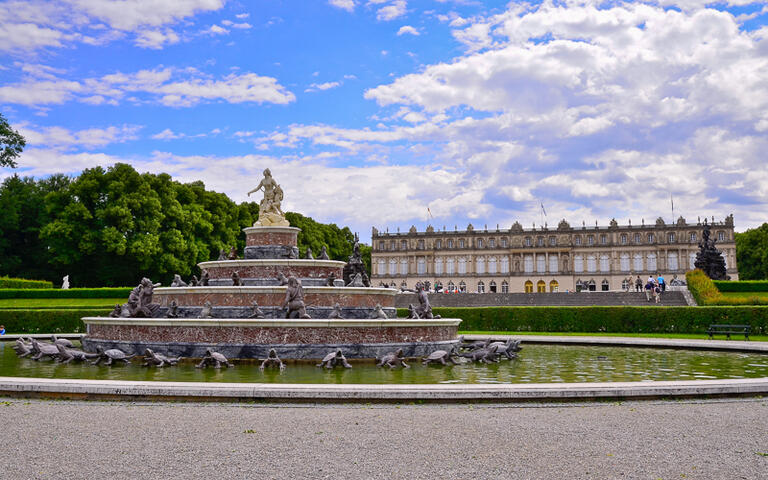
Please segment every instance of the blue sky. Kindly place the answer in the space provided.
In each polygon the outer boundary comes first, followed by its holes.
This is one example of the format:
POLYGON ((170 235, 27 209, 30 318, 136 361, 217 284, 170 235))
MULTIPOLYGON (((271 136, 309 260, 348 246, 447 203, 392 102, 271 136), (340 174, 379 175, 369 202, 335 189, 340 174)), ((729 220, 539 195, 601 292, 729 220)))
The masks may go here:
POLYGON ((207 186, 241 202, 268 166, 286 191, 284 207, 329 222, 350 226, 369 239, 371 225, 380 229, 483 226, 508 228, 513 222, 556 224, 562 217, 575 224, 671 219, 670 196, 674 198, 676 217, 735 215, 737 231, 767 222, 768 202, 768 3, 745 0, 709 4, 699 0, 666 0, 659 2, 535 2, 372 0, 263 1, 187 0, 60 0, 0 2, 0 110, 29 140, 18 169, 0 169, 0 179, 15 173, 40 177, 126 161, 140 171, 167 172, 182 181, 203 180, 207 186))

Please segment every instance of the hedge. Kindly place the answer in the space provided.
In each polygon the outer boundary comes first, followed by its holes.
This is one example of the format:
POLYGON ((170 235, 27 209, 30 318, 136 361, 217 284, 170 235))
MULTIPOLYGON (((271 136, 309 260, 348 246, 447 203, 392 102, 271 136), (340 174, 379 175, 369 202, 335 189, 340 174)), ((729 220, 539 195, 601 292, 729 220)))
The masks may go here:
POLYGON ((37 333, 81 333, 86 331, 81 318, 91 316, 107 316, 111 310, 79 309, 68 309, 56 310, 46 309, 36 310, 0 310, 0 325, 4 325, 8 334, 37 333))
MULTIPOLYGON (((699 307, 611 306, 564 307, 556 306, 544 307, 504 306, 500 307, 434 307, 433 312, 445 318, 459 318, 463 320, 458 329, 466 331, 526 331, 549 332, 596 332, 619 333, 705 333, 710 324, 750 324, 754 335, 768 333, 768 306, 703 306, 699 307)), ((398 315, 407 316, 407 309, 398 309, 398 315)))
POLYGON ((130 287, 111 287, 107 288, 89 288, 63 289, 37 289, 33 290, 21 289, 6 289, 0 290, 0 299, 21 298, 123 298, 127 298, 133 288, 130 287))
POLYGON ((714 281, 713 283, 720 292, 768 292, 768 280, 757 280, 755 281, 714 281))
POLYGON ((53 283, 49 281, 20 279, 18 278, 0 277, 0 289, 49 289, 53 288, 53 283))
MULTIPOLYGON (((734 284, 743 282, 734 282, 712 281, 702 270, 697 270, 686 272, 686 278, 689 290, 699 305, 707 305, 711 306, 718 305, 724 306, 729 305, 735 306, 758 305, 768 305, 767 301, 756 296, 747 298, 724 297, 717 285, 720 284, 734 284)), ((756 291, 754 290, 743 290, 746 291, 756 291)))

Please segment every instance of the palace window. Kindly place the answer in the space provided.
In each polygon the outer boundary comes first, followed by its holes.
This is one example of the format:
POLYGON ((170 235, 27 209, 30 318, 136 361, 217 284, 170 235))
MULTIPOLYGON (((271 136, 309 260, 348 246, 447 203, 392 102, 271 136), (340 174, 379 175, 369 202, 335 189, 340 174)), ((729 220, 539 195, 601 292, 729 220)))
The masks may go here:
POLYGON ((396 260, 392 259, 390 259, 389 264, 389 275, 396 275, 397 271, 397 264, 396 260))
POLYGON ((485 293, 485 286, 483 282, 481 281, 479 281, 477 285, 477 293, 485 293))
POLYGON ((462 257, 463 258, 459 258, 458 263, 458 273, 461 274, 466 274, 466 259, 462 257))
POLYGON ((676 236, 674 232, 670 232, 669 234, 668 232, 668 243, 675 243, 676 239, 676 236))
POLYGON ((485 272, 485 262, 484 258, 480 257, 479 256, 476 260, 476 273, 479 274, 484 274, 485 272))
POLYGON ((493 239, 489 239, 489 248, 495 248, 496 244, 495 239, 491 238, 493 239))
POLYGON ((403 275, 407 275, 408 273, 408 260, 406 259, 401 259, 400 264, 400 274, 403 275))
POLYGON ((576 246, 580 246, 582 242, 581 236, 577 236, 575 237, 574 238, 574 243, 576 246))
POLYGON ((718 231, 717 233, 717 237, 718 241, 725 241, 725 232, 721 231, 718 231))
POLYGON ((524 285, 525 293, 533 293, 533 283, 529 280, 527 281, 526 281, 524 285))
POLYGON ((584 271, 583 257, 580 255, 575 255, 574 258, 574 271, 580 273, 584 271))
POLYGON ((384 241, 380 241, 379 244, 379 250, 383 250, 382 251, 386 249, 385 247, 385 243, 384 241))
POLYGON ((691 232, 690 235, 690 242, 692 243, 696 243, 697 241, 697 236, 696 232, 691 232))
POLYGON ((420 257, 417 261, 417 274, 422 275, 426 274, 426 264, 425 259, 421 258, 420 257))
POLYGON ((524 241, 524 245, 527 247, 533 246, 532 245, 532 241, 531 237, 525 237, 524 241))
POLYGON ((549 291, 553 293, 558 292, 559 290, 559 284, 556 280, 552 280, 549 285, 550 290, 549 291))
POLYGON ((594 236, 592 235, 588 235, 587 238, 587 245, 591 246, 594 245, 594 236))
POLYGON ((649 253, 647 257, 647 269, 652 272, 657 270, 657 261, 656 254, 652 253, 649 253))
POLYGON ((497 261, 495 257, 491 257, 488 261, 488 273, 491 274, 496 274, 497 272, 497 261))
POLYGON ((528 255, 524 256, 524 272, 527 273, 532 273, 533 271, 533 256, 531 255, 528 255))
POLYGON ((609 283, 607 279, 604 279, 602 282, 601 286, 601 290, 604 291, 609 291, 609 283))
POLYGON ((408 244, 407 240, 402 240, 401 243, 401 249, 403 250, 407 250, 408 248, 408 244))
POLYGON ((460 239, 459 242, 459 248, 465 248, 465 241, 464 239, 460 239))
POLYGON ((633 259, 633 269, 637 272, 643 271, 643 259, 641 254, 637 253, 635 253, 633 259))
POLYGON ((509 293, 509 285, 507 281, 503 281, 501 287, 501 293, 509 293))
POLYGON ((600 237, 600 244, 604 245, 607 244, 607 235, 605 234, 601 234, 600 237))
POLYGON ((540 293, 546 293, 546 283, 542 280, 541 280, 537 282, 537 292, 540 293))
POLYGON ((382 275, 386 274, 385 260, 381 259, 378 262, 377 270, 377 274, 382 275))
POLYGON ((442 246, 442 241, 439 239, 438 238, 435 242, 435 247, 436 249, 440 249, 442 246))
POLYGON ((625 253, 620 255, 620 269, 622 272, 626 272, 630 271, 630 255, 625 253))
POLYGON ((448 291, 452 293, 456 291, 456 287, 453 281, 449 281, 447 288, 448 291))
POLYGON ((621 234, 620 237, 620 242, 622 245, 626 245, 627 244, 628 238, 626 234, 621 234))
POLYGON ((423 250, 424 248, 424 241, 423 239, 419 239, 417 248, 423 250))
POLYGON ((509 272, 509 258, 505 256, 501 258, 501 273, 504 274, 508 274, 509 272))
POLYGON ((550 254, 549 257, 549 272, 552 273, 557 273, 558 271, 558 255, 554 254, 550 254))
POLYGON ((627 291, 629 291, 631 286, 630 283, 630 281, 625 278, 625 279, 622 280, 622 290, 627 291))
POLYGON ((608 255, 601 255, 600 258, 600 271, 603 272, 609 272, 610 270, 610 260, 608 255))
POLYGON ((494 282, 496 281, 491 281, 489 285, 489 292, 492 293, 496 293, 497 291, 497 284, 494 282))
POLYGON ((536 256, 536 271, 539 273, 545 273, 546 271, 546 256, 541 254, 536 256))
POLYGON ((542 237, 537 237, 537 246, 542 247, 540 246, 544 246, 544 238, 542 237))
POLYGON ((442 258, 435 258, 434 263, 434 271, 436 275, 442 275, 443 271, 443 262, 442 258))
POLYGON ((459 284, 459 291, 463 293, 466 293, 467 289, 466 284, 463 280, 459 284))
POLYGON ((454 274, 454 259, 452 258, 448 258, 447 260, 446 258, 445 268, 446 274, 450 275, 454 274))
POLYGON ((677 253, 671 252, 668 255, 668 266, 667 264, 668 270, 674 271, 678 270, 678 257, 677 253))
POLYGON ((508 246, 508 242, 507 238, 502 238, 501 241, 501 245, 503 248, 507 248, 508 246))
POLYGON ((482 239, 478 239, 476 240, 477 248, 483 248, 483 241, 482 239))
POLYGON ((550 236, 549 239, 549 245, 552 246, 556 246, 557 244, 557 240, 555 236, 550 236))
POLYGON ((650 243, 654 243, 654 235, 653 233, 649 233, 647 236, 647 242, 650 243))
POLYGON ((394 251, 396 249, 395 247, 396 243, 395 245, 395 240, 391 240, 390 243, 390 250, 394 251))
POLYGON ((596 255, 588 255, 587 258, 587 271, 590 272, 596 272, 597 266, 597 260, 595 256, 596 255))
POLYGON ((636 244, 640 244, 641 242, 641 234, 639 233, 635 233, 634 236, 634 243, 636 244))
POLYGON ((449 239, 448 242, 448 248, 454 248, 454 243, 453 239, 449 239))

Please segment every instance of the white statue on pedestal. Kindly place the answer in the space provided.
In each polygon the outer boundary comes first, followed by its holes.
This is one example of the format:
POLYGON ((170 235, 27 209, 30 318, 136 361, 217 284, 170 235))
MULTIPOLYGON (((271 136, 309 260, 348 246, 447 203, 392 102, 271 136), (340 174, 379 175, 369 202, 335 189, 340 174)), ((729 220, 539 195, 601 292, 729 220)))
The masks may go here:
POLYGON ((256 188, 248 192, 248 197, 252 193, 257 192, 263 188, 264 192, 264 197, 260 204, 259 217, 253 226, 290 226, 281 209, 281 202, 283 198, 283 192, 281 188, 273 178, 269 169, 264 169, 264 177, 256 188))
POLYGON ((63 283, 61 288, 64 289, 69 289, 70 287, 69 279, 69 275, 67 275, 63 277, 63 283))

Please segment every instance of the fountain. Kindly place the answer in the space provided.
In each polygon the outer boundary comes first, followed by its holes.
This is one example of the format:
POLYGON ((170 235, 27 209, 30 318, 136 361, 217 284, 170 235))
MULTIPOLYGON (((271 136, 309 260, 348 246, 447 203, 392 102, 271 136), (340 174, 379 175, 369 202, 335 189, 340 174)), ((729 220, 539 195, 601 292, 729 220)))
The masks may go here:
POLYGON ((159 287, 146 278, 135 288, 126 304, 119 308, 109 317, 85 317, 87 334, 82 341, 85 351, 117 348, 129 354, 143 355, 147 348, 162 355, 203 358, 210 348, 230 358, 251 359, 267 358, 271 349, 283 359, 322 359, 331 351, 341 349, 348 358, 380 358, 388 353, 402 349, 405 357, 426 356, 436 350, 451 350, 458 342, 456 336, 460 319, 421 318, 397 319, 395 305, 396 289, 370 287, 364 270, 357 237, 348 263, 331 260, 321 253, 320 258, 298 258, 297 237, 300 229, 289 226, 280 207, 284 192, 266 169, 259 185, 248 194, 263 190, 258 222, 245 230, 246 242, 243 259, 231 254, 199 264, 204 280, 202 286, 192 286, 177 282, 171 287, 159 287))

